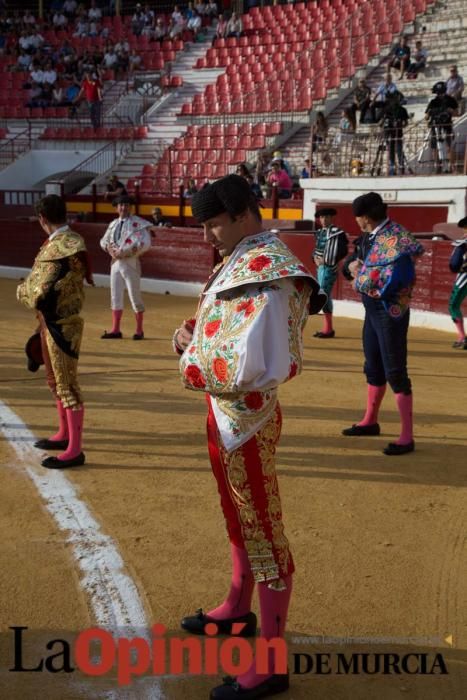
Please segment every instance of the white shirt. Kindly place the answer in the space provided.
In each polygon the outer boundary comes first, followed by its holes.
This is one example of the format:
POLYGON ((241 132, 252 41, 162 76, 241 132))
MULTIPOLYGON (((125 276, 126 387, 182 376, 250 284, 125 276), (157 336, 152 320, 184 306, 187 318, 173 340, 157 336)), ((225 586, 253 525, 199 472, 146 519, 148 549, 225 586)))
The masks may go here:
POLYGON ((56 82, 57 78, 57 74, 55 70, 51 69, 43 72, 43 82, 46 83, 54 84, 56 82))
POLYGON ((102 16, 101 10, 100 9, 96 7, 97 8, 90 8, 88 12, 88 16, 90 20, 100 20, 102 16))

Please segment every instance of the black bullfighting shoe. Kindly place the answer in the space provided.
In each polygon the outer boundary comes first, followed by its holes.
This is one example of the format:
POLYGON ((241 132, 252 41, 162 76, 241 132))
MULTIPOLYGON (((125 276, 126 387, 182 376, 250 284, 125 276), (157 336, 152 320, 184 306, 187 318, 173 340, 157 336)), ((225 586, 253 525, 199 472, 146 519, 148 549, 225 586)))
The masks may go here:
POLYGON ((414 440, 410 442, 405 444, 389 443, 385 449, 384 447, 383 453, 389 456, 395 456, 402 455, 408 453, 413 452, 415 448, 414 440))
POLYGON ((135 333, 133 336, 133 340, 140 340, 144 339, 144 333, 139 333, 141 334, 135 333))
POLYGON ((45 467, 51 469, 61 469, 83 465, 85 462, 85 456, 82 451, 78 456, 67 460, 61 460, 56 457, 48 457, 43 460, 41 464, 45 467))
POLYGON ((53 441, 46 438, 37 440, 34 444, 34 447, 44 450, 63 450, 67 449, 68 445, 68 440, 53 441))
POLYGON ((105 331, 101 336, 101 339, 120 339, 123 337, 121 332, 109 332, 105 331))
POLYGON ((321 338, 334 338, 335 336, 335 331, 333 330, 328 333, 325 333, 321 331, 316 331, 318 332, 314 333, 314 337, 321 338))
POLYGON ((244 637, 252 637, 256 635, 257 620, 256 616, 252 611, 242 616, 220 620, 216 620, 205 615, 201 608, 197 610, 195 615, 186 617, 181 620, 181 628, 193 634, 201 635, 205 634, 205 626, 209 623, 216 623, 218 630, 218 634, 232 634, 232 625, 235 623, 243 623, 244 627, 237 636, 244 637))
POLYGON ((380 434, 380 427, 378 423, 372 424, 359 426, 361 425, 354 424, 349 428, 342 430, 342 434, 346 436, 376 436, 380 434))
POLYGON ((247 689, 242 687, 235 679, 229 676, 225 677, 222 685, 216 687, 210 692, 210 700, 254 700, 258 698, 264 698, 279 694, 289 689, 289 674, 274 674, 255 687, 247 689))

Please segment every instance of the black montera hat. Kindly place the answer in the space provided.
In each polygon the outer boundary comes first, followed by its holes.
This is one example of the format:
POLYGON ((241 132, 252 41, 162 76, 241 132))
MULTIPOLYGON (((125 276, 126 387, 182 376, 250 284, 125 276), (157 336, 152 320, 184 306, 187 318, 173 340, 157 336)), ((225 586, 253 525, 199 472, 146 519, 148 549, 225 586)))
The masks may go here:
POLYGON ((460 220, 459 221, 457 225, 460 228, 467 228, 467 217, 465 217, 460 220))
POLYGON ((252 197, 250 186, 245 178, 234 174, 231 174, 203 187, 201 190, 193 195, 191 205, 193 215, 196 220, 201 223, 220 214, 227 212, 233 217, 238 215, 245 211, 248 207, 252 197))
POLYGON ((25 347, 25 351, 27 358, 27 364, 28 370, 35 373, 44 362, 42 352, 40 333, 37 332, 30 337, 27 342, 25 347))
POLYGON ((334 208, 328 207, 324 207, 316 210, 315 217, 316 218, 323 216, 334 216, 337 214, 337 210, 334 208))
POLYGON ((113 206, 117 206, 119 204, 134 204, 134 200, 131 196, 122 194, 122 195, 117 196, 112 202, 113 206))
POLYGON ((380 195, 374 192, 368 193, 357 197, 352 203, 352 209, 354 216, 359 217, 359 216, 370 215, 375 210, 386 209, 387 205, 383 201, 380 195))

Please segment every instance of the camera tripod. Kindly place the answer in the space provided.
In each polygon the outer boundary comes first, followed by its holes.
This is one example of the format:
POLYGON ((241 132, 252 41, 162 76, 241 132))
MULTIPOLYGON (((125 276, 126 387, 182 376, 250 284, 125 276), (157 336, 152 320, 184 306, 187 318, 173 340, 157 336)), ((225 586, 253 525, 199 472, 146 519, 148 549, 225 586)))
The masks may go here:
MULTIPOLYGON (((422 162, 423 155, 424 151, 427 146, 437 155, 437 159, 435 158, 436 165, 441 169, 443 167, 443 163, 449 163, 449 154, 446 140, 446 136, 441 125, 434 124, 430 126, 417 159, 418 163, 422 162), (434 140, 435 144, 435 148, 434 149, 430 146, 434 140)), ((431 159, 427 162, 431 162, 431 159)))
MULTIPOLYGON (((376 154, 370 170, 371 177, 380 176, 382 171, 385 152, 390 150, 390 145, 391 137, 389 137, 383 133, 379 138, 379 140, 376 154)), ((398 165, 399 169, 413 175, 413 171, 409 165, 403 149, 403 147, 398 155, 397 153, 398 165)), ((394 154, 393 165, 395 165, 395 159, 397 151, 395 143, 394 146, 394 154)), ((396 139, 392 139, 392 141, 396 141, 396 139)))

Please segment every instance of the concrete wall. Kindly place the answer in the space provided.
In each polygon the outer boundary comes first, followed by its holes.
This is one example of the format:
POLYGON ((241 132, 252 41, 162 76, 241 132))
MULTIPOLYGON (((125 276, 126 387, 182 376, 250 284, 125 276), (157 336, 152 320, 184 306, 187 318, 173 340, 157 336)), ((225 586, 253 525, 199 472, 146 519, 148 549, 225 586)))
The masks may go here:
POLYGON ((79 150, 75 151, 67 150, 60 151, 52 150, 32 150, 15 161, 9 166, 0 172, 0 189, 10 190, 19 189, 27 190, 36 188, 37 184, 47 178, 53 179, 56 174, 61 174, 71 170, 93 154, 95 150, 79 150))

